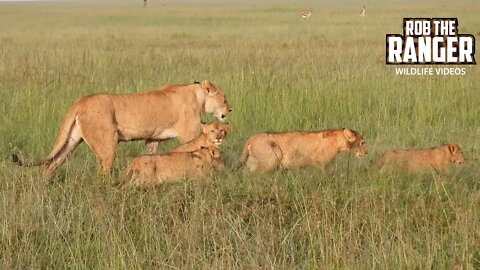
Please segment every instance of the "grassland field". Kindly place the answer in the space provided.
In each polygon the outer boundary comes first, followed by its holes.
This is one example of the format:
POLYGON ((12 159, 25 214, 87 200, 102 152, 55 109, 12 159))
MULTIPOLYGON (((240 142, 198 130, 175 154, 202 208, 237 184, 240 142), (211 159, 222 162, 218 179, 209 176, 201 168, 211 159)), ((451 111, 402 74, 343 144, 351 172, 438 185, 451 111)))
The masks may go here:
MULTIPOLYGON (((394 67, 385 65, 385 33, 402 33, 402 18, 407 17, 457 17, 460 31, 480 37, 480 3, 476 1, 275 1, 151 1, 143 8, 143 1, 0 2, 0 269, 480 269, 480 68, 467 65, 465 76, 396 76, 394 67), (49 182, 41 177, 40 168, 22 168, 12 165, 10 153, 19 153, 30 161, 44 156, 51 150, 58 128, 67 109, 79 97, 95 92, 126 93, 155 89, 168 83, 184 83, 206 79, 222 86, 234 110, 229 118, 232 128, 223 147, 228 169, 209 181, 185 181, 152 189, 115 189, 111 184, 130 160, 144 150, 143 142, 120 143, 111 179, 97 175, 95 157, 83 143, 49 182), (348 127, 363 133, 370 153, 360 160, 343 153, 331 166, 332 174, 324 175, 313 169, 278 170, 267 174, 246 176, 231 167, 249 136, 261 131, 315 130, 348 127), (370 167, 384 150, 408 147, 429 147, 449 142, 458 142, 469 161, 446 176, 434 173, 408 174, 399 172, 379 173, 370 167), (309 20, 300 20, 299 12, 310 9, 313 14, 309 20), (357 16, 363 5, 367 4, 367 17, 357 16)), ((174 140, 161 145, 164 152, 178 142, 174 140)))

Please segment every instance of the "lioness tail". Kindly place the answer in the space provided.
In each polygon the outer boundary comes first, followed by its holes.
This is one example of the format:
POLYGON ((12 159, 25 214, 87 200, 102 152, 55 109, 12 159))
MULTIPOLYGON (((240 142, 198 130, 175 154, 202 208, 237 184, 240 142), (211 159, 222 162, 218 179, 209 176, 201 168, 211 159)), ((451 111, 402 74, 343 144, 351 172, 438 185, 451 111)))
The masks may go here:
POLYGON ((250 149, 249 150, 251 138, 249 138, 245 144, 245 145, 240 156, 236 162, 234 166, 235 169, 237 169, 243 166, 243 165, 246 161, 249 155, 250 149))
POLYGON ((12 161, 19 166, 31 167, 32 166, 37 166, 45 164, 50 164, 55 157, 61 152, 68 140, 73 126, 74 125, 77 112, 74 108, 69 111, 65 117, 58 133, 55 144, 53 149, 48 156, 43 159, 31 162, 26 162, 21 159, 18 155, 12 153, 12 161))
POLYGON ((46 159, 40 160, 33 162, 27 163, 20 158, 17 154, 12 154, 12 160, 16 165, 20 166, 29 167, 33 166, 37 166, 49 163, 52 160, 48 160, 46 159))

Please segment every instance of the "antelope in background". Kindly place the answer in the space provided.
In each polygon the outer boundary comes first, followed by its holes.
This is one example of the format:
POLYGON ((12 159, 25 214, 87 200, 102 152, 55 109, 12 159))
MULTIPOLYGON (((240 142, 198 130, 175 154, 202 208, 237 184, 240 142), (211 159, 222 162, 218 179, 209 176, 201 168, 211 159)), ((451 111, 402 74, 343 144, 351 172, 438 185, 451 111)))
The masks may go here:
POLYGON ((359 12, 359 16, 365 16, 366 14, 366 7, 364 4, 364 6, 360 13, 359 12))
POLYGON ((312 15, 311 11, 305 11, 307 12, 302 12, 300 15, 302 19, 307 19, 312 15))

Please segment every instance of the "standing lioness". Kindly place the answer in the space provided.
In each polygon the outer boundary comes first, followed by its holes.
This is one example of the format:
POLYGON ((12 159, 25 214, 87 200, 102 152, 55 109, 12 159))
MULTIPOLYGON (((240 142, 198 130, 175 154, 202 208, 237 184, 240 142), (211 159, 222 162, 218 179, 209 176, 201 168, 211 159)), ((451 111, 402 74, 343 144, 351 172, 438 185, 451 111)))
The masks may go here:
POLYGON ((225 93, 215 85, 207 81, 199 83, 176 85, 167 85, 158 90, 148 92, 127 94, 93 94, 80 98, 68 111, 59 130, 54 147, 50 154, 42 160, 30 163, 23 163, 16 157, 16 161, 19 165, 32 166, 47 164, 43 172, 49 174, 54 172, 64 161, 69 154, 84 140, 95 154, 101 170, 105 173, 111 168, 115 155, 116 146, 119 141, 146 140, 150 151, 155 152, 159 141, 176 137, 183 143, 194 138, 200 133, 201 127, 200 119, 202 112, 213 113, 219 120, 224 120, 231 109, 225 98, 225 93))
POLYGON ((268 171, 277 166, 288 168, 310 166, 320 168, 324 173, 326 170, 326 166, 334 160, 339 152, 346 151, 353 151, 356 156, 363 156, 367 154, 364 138, 358 133, 349 129, 337 129, 333 130, 325 130, 314 132, 259 133, 249 138, 238 161, 239 165, 243 163, 250 172, 259 171, 268 171))
POLYGON ((385 152, 377 162, 376 167, 380 170, 387 167, 404 170, 412 172, 432 169, 445 172, 448 170, 448 165, 451 163, 462 164, 465 160, 463 153, 458 144, 446 144, 427 149, 398 149, 385 152))

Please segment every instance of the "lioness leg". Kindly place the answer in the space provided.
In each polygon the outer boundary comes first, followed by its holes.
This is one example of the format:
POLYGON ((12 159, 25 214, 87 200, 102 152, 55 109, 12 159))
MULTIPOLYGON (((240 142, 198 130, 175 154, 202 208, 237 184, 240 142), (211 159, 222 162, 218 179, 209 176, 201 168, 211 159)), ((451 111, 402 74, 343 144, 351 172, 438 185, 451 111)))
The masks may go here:
POLYGON ((272 170, 276 168, 280 163, 276 157, 277 156, 269 156, 269 157, 261 161, 257 167, 257 171, 260 172, 267 172, 272 170))
POLYGON ((99 173, 108 175, 112 166, 115 158, 116 142, 116 136, 111 136, 109 141, 101 144, 101 141, 95 140, 90 140, 90 143, 87 143, 94 152, 96 156, 97 161, 100 166, 98 169, 99 173))
POLYGON ((118 135, 115 127, 111 119, 106 118, 104 119, 88 119, 91 121, 81 121, 84 119, 79 119, 80 124, 84 141, 85 141, 95 154, 97 161, 100 166, 98 169, 100 173, 104 174, 108 174, 113 164, 115 156, 115 152, 118 141, 118 135), (88 133, 84 132, 88 130, 88 133))
POLYGON ((246 169, 251 172, 266 172, 271 170, 280 165, 282 161, 283 154, 278 146, 274 141, 268 140, 260 140, 262 141, 257 141, 251 144, 249 147, 247 160, 245 161, 246 169))
POLYGON ((52 160, 45 168, 42 172, 46 175, 51 175, 65 160, 70 152, 74 151, 75 149, 80 143, 82 139, 80 133, 78 129, 78 127, 74 127, 67 142, 59 153, 52 160))
POLYGON ((246 168, 247 168, 249 172, 257 172, 262 173, 270 171, 274 169, 278 164, 277 164, 273 162, 262 162, 264 161, 259 162, 259 161, 253 158, 249 158, 246 163, 246 168))
POLYGON ((147 149, 146 150, 143 154, 153 154, 157 153, 159 142, 160 141, 146 140, 145 143, 147 149))
POLYGON ((267 172, 272 170, 279 165, 279 161, 277 160, 275 156, 271 155, 271 153, 270 153, 266 155, 264 154, 259 157, 253 155, 249 156, 245 164, 246 170, 247 168, 249 172, 267 172))
POLYGON ((251 157, 248 157, 245 163, 245 169, 249 171, 247 172, 251 172, 251 173, 256 171, 258 167, 258 162, 255 158, 251 157))

